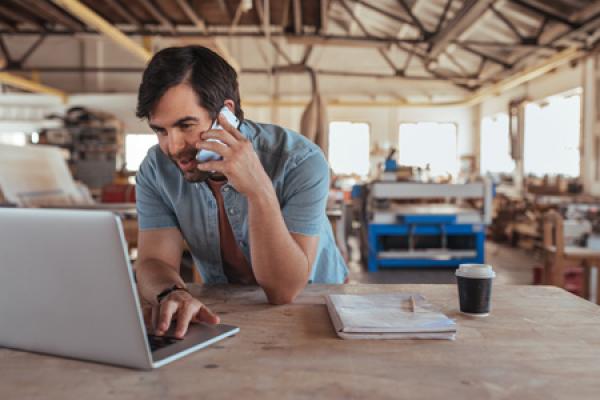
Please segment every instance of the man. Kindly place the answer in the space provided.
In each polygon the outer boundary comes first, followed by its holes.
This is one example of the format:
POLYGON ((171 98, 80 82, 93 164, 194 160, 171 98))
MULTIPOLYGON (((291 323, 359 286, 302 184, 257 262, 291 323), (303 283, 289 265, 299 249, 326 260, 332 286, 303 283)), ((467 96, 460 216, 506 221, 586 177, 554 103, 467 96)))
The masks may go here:
POLYGON ((159 306, 158 334, 164 334, 173 320, 177 320, 175 335, 183 338, 191 321, 217 323, 220 319, 188 292, 179 274, 180 262, 185 240, 205 283, 259 284, 271 304, 290 303, 308 282, 342 283, 347 275, 347 269, 336 247, 325 212, 329 183, 328 165, 320 149, 300 135, 277 126, 259 124, 243 119, 236 73, 219 55, 202 46, 164 49, 155 55, 144 72, 138 95, 137 116, 146 119, 158 138, 159 144, 150 149, 138 172, 136 189, 139 224, 138 257, 136 273, 140 293, 145 300, 159 306), (222 160, 198 163, 194 156, 202 149, 220 153, 222 160), (218 112, 225 105, 242 123, 237 130, 218 112), (215 119, 225 130, 210 130, 215 119), (217 139, 224 144, 206 140, 217 139))

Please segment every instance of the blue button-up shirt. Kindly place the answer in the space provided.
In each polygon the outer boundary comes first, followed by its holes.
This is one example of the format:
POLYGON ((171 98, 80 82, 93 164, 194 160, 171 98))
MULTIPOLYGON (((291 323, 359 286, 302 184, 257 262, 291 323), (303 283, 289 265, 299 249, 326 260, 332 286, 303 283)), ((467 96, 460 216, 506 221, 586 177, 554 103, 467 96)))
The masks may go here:
MULTIPOLYGON (((318 249, 309 282, 324 283, 342 283, 347 275, 347 268, 335 244, 331 226, 326 215, 326 205, 329 187, 329 168, 322 152, 317 146, 299 134, 275 125, 258 124, 246 119, 240 126, 241 133, 250 140, 266 172, 271 179, 278 198, 283 217, 290 232, 319 237, 318 249)), ((195 263, 205 283, 212 284, 229 282, 223 270, 219 237, 217 203, 207 183, 188 183, 176 165, 156 145, 150 149, 139 170, 136 180, 136 191, 139 228, 143 230, 177 227, 187 242, 195 263)), ((226 213, 239 247, 252 266, 249 243, 248 206, 246 197, 226 183, 221 189, 226 213)))

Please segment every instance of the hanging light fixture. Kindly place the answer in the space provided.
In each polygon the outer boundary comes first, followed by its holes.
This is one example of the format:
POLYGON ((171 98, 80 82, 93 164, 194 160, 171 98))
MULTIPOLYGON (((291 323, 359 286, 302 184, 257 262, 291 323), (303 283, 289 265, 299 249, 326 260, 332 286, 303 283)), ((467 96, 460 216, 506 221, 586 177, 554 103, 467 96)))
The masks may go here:
POLYGON ((242 12, 246 12, 252 9, 253 8, 253 4, 252 0, 242 0, 240 5, 241 9, 242 12))

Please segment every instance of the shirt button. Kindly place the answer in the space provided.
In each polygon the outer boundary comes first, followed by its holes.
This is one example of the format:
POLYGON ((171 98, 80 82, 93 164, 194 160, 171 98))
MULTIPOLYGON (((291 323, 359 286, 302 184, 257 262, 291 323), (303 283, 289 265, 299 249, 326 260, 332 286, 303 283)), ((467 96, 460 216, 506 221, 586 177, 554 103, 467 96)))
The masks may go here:
POLYGON ((228 211, 230 215, 234 215, 236 211, 234 208, 229 208, 228 211))
POLYGON ((224 187, 223 192, 227 192, 231 189, 229 187, 224 187))
POLYGON ((244 247, 244 242, 243 241, 239 241, 238 243, 240 247, 244 247))

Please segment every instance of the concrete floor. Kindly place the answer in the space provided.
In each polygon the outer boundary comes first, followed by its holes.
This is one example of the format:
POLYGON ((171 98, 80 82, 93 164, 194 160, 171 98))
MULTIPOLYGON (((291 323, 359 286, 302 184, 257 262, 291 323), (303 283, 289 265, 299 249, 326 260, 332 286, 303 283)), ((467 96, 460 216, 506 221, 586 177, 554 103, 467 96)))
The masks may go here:
MULTIPOLYGON (((350 283, 435 283, 439 284, 450 283, 455 283, 454 268, 394 268, 382 269, 376 272, 367 272, 366 268, 360 261, 357 243, 351 239, 349 244, 352 250, 352 259, 349 263, 350 275, 350 283)), ((542 263, 530 252, 487 241, 485 249, 486 262, 494 267, 497 275, 495 284, 533 284, 533 268, 542 263)))

